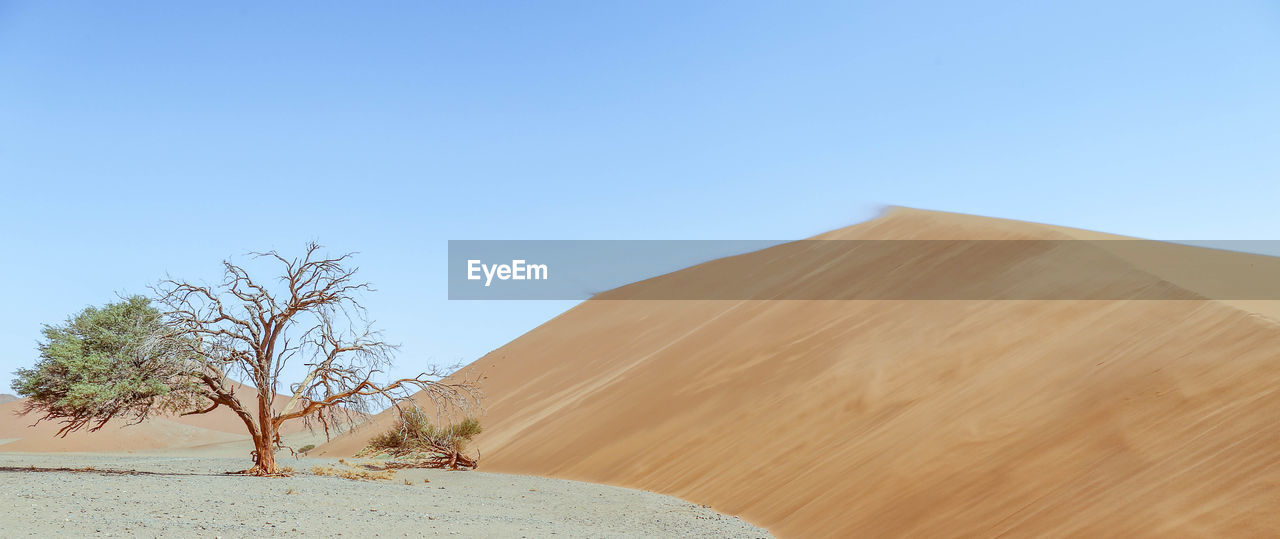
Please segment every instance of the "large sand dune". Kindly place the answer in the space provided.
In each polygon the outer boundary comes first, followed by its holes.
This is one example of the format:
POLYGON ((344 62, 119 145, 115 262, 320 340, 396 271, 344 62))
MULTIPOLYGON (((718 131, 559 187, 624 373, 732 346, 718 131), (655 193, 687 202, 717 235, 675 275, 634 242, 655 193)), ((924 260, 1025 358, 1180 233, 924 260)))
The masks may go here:
MULTIPOLYGON (((487 395, 482 470, 552 476, 654 490, 738 514, 783 536, 847 536, 1280 534, 1280 360, 1280 329, 1272 320, 1224 302, 1198 299, 1196 272, 1183 283, 1138 256, 1104 252, 1076 269, 1103 269, 1101 286, 1134 287, 1185 300, 963 301, 587 301, 468 366, 484 373, 487 395)), ((899 209, 875 220, 820 236, 824 239, 1068 239, 1078 232, 1041 225, 899 209)), ((604 297, 642 297, 647 290, 716 287, 717 264, 786 260, 786 247, 705 264, 609 292, 604 297)), ((1016 260, 998 257, 966 274, 978 286, 1044 286, 1028 268, 1074 263, 1040 252, 1016 260)), ((766 274, 773 286, 841 286, 860 276, 841 263, 802 268, 779 262, 766 274)), ((393 417, 384 412, 371 425, 319 448, 330 455, 350 455, 393 417)))

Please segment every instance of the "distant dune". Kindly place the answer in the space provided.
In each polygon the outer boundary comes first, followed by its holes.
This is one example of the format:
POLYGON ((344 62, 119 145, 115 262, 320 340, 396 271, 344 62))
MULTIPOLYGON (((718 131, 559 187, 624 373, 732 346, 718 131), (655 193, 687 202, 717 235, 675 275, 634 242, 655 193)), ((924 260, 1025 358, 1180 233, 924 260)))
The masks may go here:
MULTIPOLYGON (((480 469, 601 482, 671 494, 746 518, 783 536, 1270 535, 1280 534, 1280 368, 1280 327, 1266 315, 1275 303, 1187 300, 996 301, 587 301, 469 365, 486 376, 487 408, 480 469)), ((1070 239, 1092 234, 1043 225, 912 210, 894 210, 875 220, 819 236, 825 239, 1070 239)), ((690 268, 606 293, 604 297, 635 297, 655 288, 715 287, 716 264, 777 262, 764 275, 781 286, 803 280, 809 286, 844 286, 860 277, 842 264, 797 268, 781 263, 788 250, 775 248, 690 268)), ((1163 290, 1164 296, 1197 298, 1202 274, 1162 275, 1157 261, 1166 254, 1100 253, 1095 261, 1129 286, 1163 290)), ((1009 270, 1064 263, 1031 253, 1020 259, 994 259, 968 273, 976 286, 1022 286, 1037 273, 1009 270)), ((384 412, 372 424, 319 448, 328 455, 349 456, 393 417, 384 412)))
MULTIPOLYGON (((221 407, 207 414, 186 416, 155 417, 136 425, 128 425, 126 421, 114 420, 97 432, 79 431, 60 438, 55 436, 61 425, 54 421, 35 422, 41 416, 36 412, 26 415, 20 415, 25 399, 0 404, 0 452, 135 452, 185 449, 198 454, 224 455, 225 446, 246 445, 250 439, 244 423, 228 409, 221 407)), ((256 398, 254 390, 246 386, 237 386, 237 395, 244 403, 256 398)), ((284 424, 282 434, 293 434, 306 430, 299 421, 284 424)), ((279 397, 276 405, 282 407, 287 398, 279 397)), ((248 450, 235 450, 234 454, 247 454, 248 450)))
POLYGON ((2 404, 18 400, 17 396, 9 394, 0 394, 0 404, 2 404))

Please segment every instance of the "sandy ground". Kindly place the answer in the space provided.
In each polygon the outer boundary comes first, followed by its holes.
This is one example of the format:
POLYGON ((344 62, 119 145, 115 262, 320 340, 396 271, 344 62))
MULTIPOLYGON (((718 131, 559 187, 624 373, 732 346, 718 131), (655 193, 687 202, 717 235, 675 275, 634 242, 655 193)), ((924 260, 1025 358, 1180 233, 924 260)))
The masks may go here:
POLYGON ((410 537, 440 535, 520 537, 568 536, 632 536, 767 537, 768 532, 738 520, 672 497, 637 490, 538 477, 432 470, 403 470, 391 481, 363 482, 309 474, 312 465, 336 463, 333 459, 288 459, 282 462, 300 471, 292 478, 259 478, 224 475, 225 471, 246 468, 247 458, 230 458, 0 453, 0 490, 5 493, 0 509, 0 537, 38 536, 293 537, 410 537), (104 472, 30 471, 31 466, 39 469, 92 467, 98 470, 132 470, 138 474, 117 474, 104 472))

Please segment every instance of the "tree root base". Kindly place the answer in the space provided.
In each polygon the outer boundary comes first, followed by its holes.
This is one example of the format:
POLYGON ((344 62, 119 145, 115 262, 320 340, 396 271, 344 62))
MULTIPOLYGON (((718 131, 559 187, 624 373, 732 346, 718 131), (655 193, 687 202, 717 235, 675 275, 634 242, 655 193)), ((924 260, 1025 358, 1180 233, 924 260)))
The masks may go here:
POLYGON ((281 470, 279 469, 274 472, 267 472, 257 467, 249 469, 224 473, 227 475, 239 475, 261 477, 291 477, 295 474, 293 471, 281 470))

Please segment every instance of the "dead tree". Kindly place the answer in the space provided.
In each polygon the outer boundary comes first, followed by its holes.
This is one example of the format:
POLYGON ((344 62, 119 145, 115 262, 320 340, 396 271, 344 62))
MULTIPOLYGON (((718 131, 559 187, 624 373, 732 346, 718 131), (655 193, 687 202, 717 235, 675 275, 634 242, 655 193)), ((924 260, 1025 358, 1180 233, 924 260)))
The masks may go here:
POLYGON ((253 467, 244 473, 259 475, 279 474, 273 451, 280 445, 280 425, 295 419, 323 427, 327 434, 335 427, 348 424, 368 413, 375 402, 395 402, 418 390, 439 408, 466 409, 478 403, 478 387, 470 380, 444 378, 447 373, 436 368, 411 378, 380 382, 376 379, 391 365, 396 346, 386 343, 368 320, 357 296, 372 289, 368 283, 354 281, 357 268, 348 267, 351 254, 333 257, 320 255, 320 246, 310 242, 301 258, 287 259, 276 252, 254 253, 254 259, 281 265, 281 275, 276 283, 256 281, 243 266, 224 260, 224 280, 211 287, 166 278, 155 287, 167 325, 186 345, 191 369, 206 403, 188 414, 208 413, 221 406, 235 412, 254 439, 253 467), (300 382, 289 385, 289 399, 282 407, 275 407, 282 369, 299 361, 308 369, 300 382), (233 377, 256 388, 256 402, 241 402, 234 390, 233 377))

